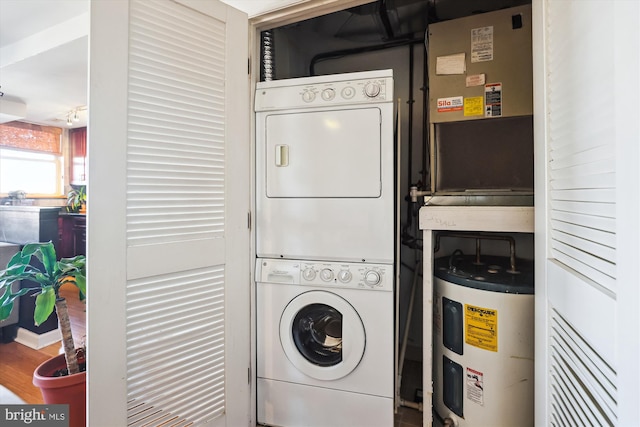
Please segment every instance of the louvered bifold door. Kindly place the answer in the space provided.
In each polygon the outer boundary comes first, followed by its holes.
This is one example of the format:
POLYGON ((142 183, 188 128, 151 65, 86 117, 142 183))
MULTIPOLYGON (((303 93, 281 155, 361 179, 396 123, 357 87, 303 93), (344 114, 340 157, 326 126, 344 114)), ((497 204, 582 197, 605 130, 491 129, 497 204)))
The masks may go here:
POLYGON ((538 373, 546 376, 547 420, 539 420, 539 425, 562 426, 614 426, 617 422, 617 380, 621 373, 616 365, 615 340, 617 282, 616 277, 616 165, 614 109, 603 106, 602 98, 610 98, 603 82, 610 81, 614 73, 613 57, 614 33, 609 31, 593 31, 594 28, 613 28, 613 10, 607 1, 549 0, 544 2, 546 89, 546 242, 537 242, 547 246, 546 278, 546 348, 537 352, 537 357, 546 357, 546 373, 538 373))
MULTIPOLYGON (((246 217, 247 212, 229 212, 230 192, 228 151, 230 142, 247 145, 249 140, 238 140, 228 133, 226 108, 228 97, 247 94, 228 94, 226 60, 228 55, 226 23, 185 5, 166 0, 155 1, 131 0, 129 12, 129 45, 126 225, 127 255, 127 288, 126 295, 128 422, 130 426, 204 425, 222 417, 227 409, 226 385, 229 356, 226 337, 227 319, 226 293, 231 292, 227 261, 229 218, 246 217)), ((245 285, 248 289, 248 270, 244 270, 245 285)), ((248 200, 248 196, 237 192, 236 196, 248 200)), ((248 354, 239 355, 248 362, 248 354)), ((248 265, 248 250, 244 255, 248 265)))

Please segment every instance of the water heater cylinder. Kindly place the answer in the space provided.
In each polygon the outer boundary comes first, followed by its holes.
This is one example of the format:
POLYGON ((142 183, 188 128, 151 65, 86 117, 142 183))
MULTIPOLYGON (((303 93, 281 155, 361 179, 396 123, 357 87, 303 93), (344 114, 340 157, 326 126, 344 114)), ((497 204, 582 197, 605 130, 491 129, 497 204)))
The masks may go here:
POLYGON ((534 426, 534 318, 533 263, 519 260, 517 266, 518 273, 511 272, 509 258, 484 256, 480 265, 474 256, 459 256, 452 260, 449 256, 435 260, 434 300, 434 407, 440 417, 453 419, 457 426, 506 426, 534 426))

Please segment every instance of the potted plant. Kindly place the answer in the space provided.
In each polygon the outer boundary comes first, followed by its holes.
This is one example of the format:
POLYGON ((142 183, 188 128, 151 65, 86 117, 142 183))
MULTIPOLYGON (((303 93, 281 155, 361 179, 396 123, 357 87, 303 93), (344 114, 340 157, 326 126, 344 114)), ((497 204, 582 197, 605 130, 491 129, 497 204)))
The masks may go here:
POLYGON ((87 193, 86 192, 86 186, 81 185, 79 186, 72 186, 71 190, 67 194, 67 211, 74 213, 83 212, 86 208, 87 193))
POLYGON ((84 300, 86 292, 86 259, 84 255, 56 260, 56 253, 53 243, 33 243, 25 245, 22 250, 13 256, 5 269, 0 271, 0 320, 7 318, 13 309, 14 301, 19 297, 32 291, 36 291, 34 318, 36 326, 47 320, 55 309, 57 315, 63 344, 64 354, 44 362, 34 372, 34 384, 41 389, 45 403, 66 403, 70 405, 70 426, 84 426, 85 420, 86 404, 85 400, 86 380, 86 373, 80 370, 79 353, 75 348, 66 301, 59 293, 61 286, 68 283, 75 285, 79 290, 80 299, 84 300), (14 292, 12 283, 23 280, 22 288, 14 292), (41 263, 40 267, 31 264, 33 256, 41 263), (35 286, 24 286, 27 281, 35 286))

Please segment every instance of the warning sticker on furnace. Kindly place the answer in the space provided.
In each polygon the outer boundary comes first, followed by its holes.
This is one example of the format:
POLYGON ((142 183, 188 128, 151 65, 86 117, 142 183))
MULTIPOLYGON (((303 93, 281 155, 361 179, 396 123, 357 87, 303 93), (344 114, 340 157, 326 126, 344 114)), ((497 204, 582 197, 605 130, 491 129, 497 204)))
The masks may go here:
POLYGON ((498 352, 498 315, 497 310, 469 305, 465 303, 465 342, 470 345, 483 349, 495 352, 498 352))
POLYGON ((490 84, 485 84, 485 117, 498 117, 502 116, 502 94, 503 89, 502 87, 502 83, 494 83, 490 84))

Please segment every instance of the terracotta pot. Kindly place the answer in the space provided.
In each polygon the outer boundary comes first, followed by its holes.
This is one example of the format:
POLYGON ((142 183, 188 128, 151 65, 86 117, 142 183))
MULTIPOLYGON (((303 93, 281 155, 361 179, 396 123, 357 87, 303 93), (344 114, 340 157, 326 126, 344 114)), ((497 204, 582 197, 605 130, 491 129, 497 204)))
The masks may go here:
POLYGON ((33 384, 40 388, 45 404, 69 404, 69 427, 84 427, 86 424, 86 372, 60 377, 53 377, 52 374, 58 370, 67 368, 64 353, 44 362, 36 368, 33 378, 33 384))

